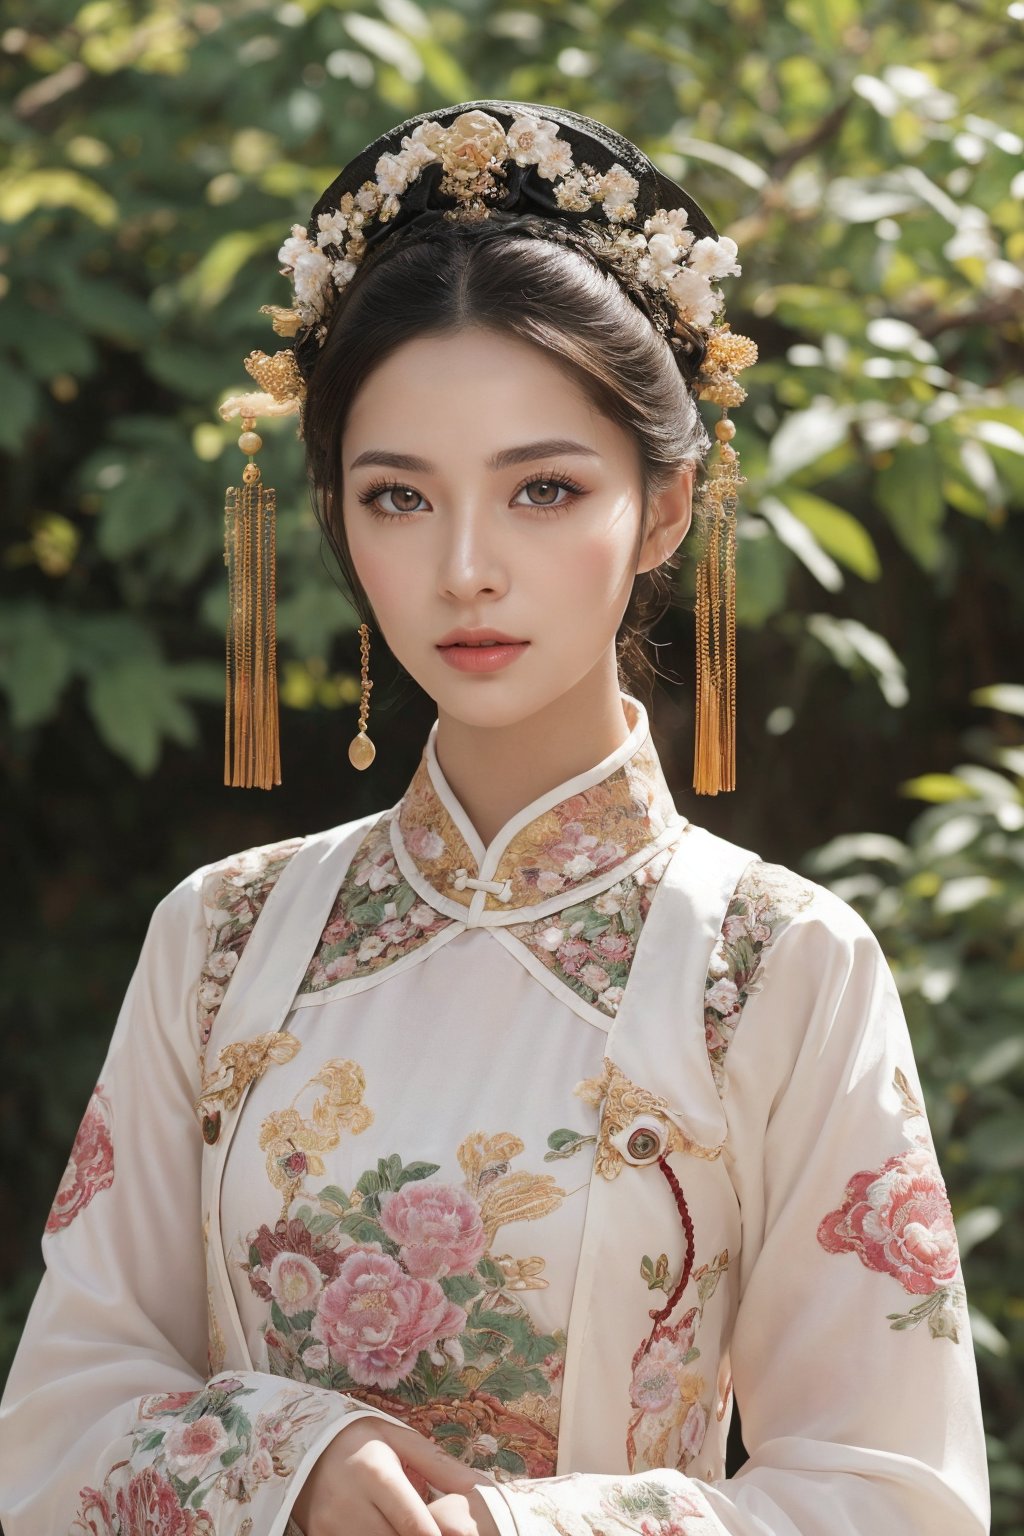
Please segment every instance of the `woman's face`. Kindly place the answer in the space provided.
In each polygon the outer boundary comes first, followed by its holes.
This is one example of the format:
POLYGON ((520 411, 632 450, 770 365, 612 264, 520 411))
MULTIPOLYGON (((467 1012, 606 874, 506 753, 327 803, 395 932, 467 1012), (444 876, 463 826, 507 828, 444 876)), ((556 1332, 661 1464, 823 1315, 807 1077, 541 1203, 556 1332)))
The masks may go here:
POLYGON ((615 637, 637 572, 655 567, 675 549, 689 527, 691 471, 681 471, 677 484, 652 507, 651 528, 637 552, 642 510, 637 450, 628 434, 596 410, 569 375, 536 346, 479 327, 406 342, 369 376, 355 399, 342 439, 345 526, 352 559, 390 649, 443 712, 471 726, 510 726, 558 700, 598 666, 614 666, 615 637), (519 643, 513 648, 452 645, 451 641, 495 636, 519 643))

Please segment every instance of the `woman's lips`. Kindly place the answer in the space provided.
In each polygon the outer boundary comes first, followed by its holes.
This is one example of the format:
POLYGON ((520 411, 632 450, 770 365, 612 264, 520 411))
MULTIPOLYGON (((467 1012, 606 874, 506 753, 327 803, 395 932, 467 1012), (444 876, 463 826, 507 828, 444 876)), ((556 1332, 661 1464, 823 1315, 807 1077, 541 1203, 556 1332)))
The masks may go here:
POLYGON ((440 654, 449 665, 464 672, 492 672, 507 666, 527 649, 529 642, 495 642, 482 644, 455 644, 437 647, 440 654))

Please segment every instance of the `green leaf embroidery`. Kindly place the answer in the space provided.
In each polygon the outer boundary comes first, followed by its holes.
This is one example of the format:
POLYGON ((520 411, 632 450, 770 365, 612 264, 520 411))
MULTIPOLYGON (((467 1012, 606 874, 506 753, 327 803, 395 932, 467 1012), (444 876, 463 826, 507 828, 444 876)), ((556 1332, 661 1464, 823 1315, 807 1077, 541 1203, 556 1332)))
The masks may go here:
POLYGON ((319 1192, 318 1199, 321 1204, 334 1206, 343 1212, 350 1209, 351 1203, 345 1192, 339 1187, 335 1185, 327 1185, 319 1192))
POLYGON ((551 1161, 569 1157, 586 1145, 596 1143, 597 1137, 563 1128, 555 1131, 547 1138, 550 1150, 544 1154, 544 1161, 551 1161))
POLYGON ((668 1295, 672 1289, 668 1271, 668 1259, 666 1254, 662 1253, 655 1264, 648 1255, 644 1255, 641 1261, 641 1274, 651 1291, 660 1290, 668 1295))
POLYGON ((401 1188, 409 1182, 422 1180, 428 1178, 439 1171, 440 1165, 419 1161, 404 1165, 394 1182, 393 1186, 396 1190, 401 1188))
POLYGON ((480 1295, 482 1287, 475 1275, 469 1274, 460 1274, 440 1277, 438 1283, 449 1300, 458 1305, 462 1305, 480 1295))

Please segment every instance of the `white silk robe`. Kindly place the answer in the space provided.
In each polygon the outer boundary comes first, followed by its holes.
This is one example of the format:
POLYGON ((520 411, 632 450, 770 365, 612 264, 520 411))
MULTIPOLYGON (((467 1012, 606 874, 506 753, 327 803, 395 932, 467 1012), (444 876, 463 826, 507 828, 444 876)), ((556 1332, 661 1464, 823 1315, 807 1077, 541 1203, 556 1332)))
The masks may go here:
POLYGON ((983 1536, 990 1515, 978 1386, 955 1234, 903 1013, 887 961, 867 924, 832 891, 695 826, 672 803, 640 703, 622 695, 631 735, 614 754, 523 809, 485 849, 439 769, 433 727, 407 794, 383 814, 221 860, 189 875, 158 905, 42 1240, 47 1267, 5 1392, 0 1429, 0 1511, 7 1536, 283 1536, 307 1472, 342 1426, 368 1413, 412 1426, 476 1469, 501 1536, 983 1536), (730 1479, 723 1461, 735 1392, 750 1460, 730 1479))

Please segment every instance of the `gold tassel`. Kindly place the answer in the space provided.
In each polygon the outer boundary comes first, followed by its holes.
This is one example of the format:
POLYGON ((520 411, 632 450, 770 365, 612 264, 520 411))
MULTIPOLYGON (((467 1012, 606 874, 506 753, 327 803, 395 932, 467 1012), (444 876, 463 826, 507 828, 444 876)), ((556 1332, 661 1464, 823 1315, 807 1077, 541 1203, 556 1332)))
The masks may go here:
POLYGON ((739 457, 731 442, 736 430, 725 409, 715 428, 719 455, 697 496, 696 516, 705 542, 696 573, 696 632, 695 745, 693 786, 697 793, 712 794, 735 789, 736 703, 735 567, 737 491, 745 481, 739 473, 739 457))
POLYGON ((228 568, 229 598, 226 643, 225 785, 268 789, 281 782, 276 651, 276 491, 262 484, 260 470, 251 458, 264 444, 254 429, 255 417, 243 415, 239 448, 250 456, 242 475, 243 487, 229 487, 226 492, 224 561, 228 568))

